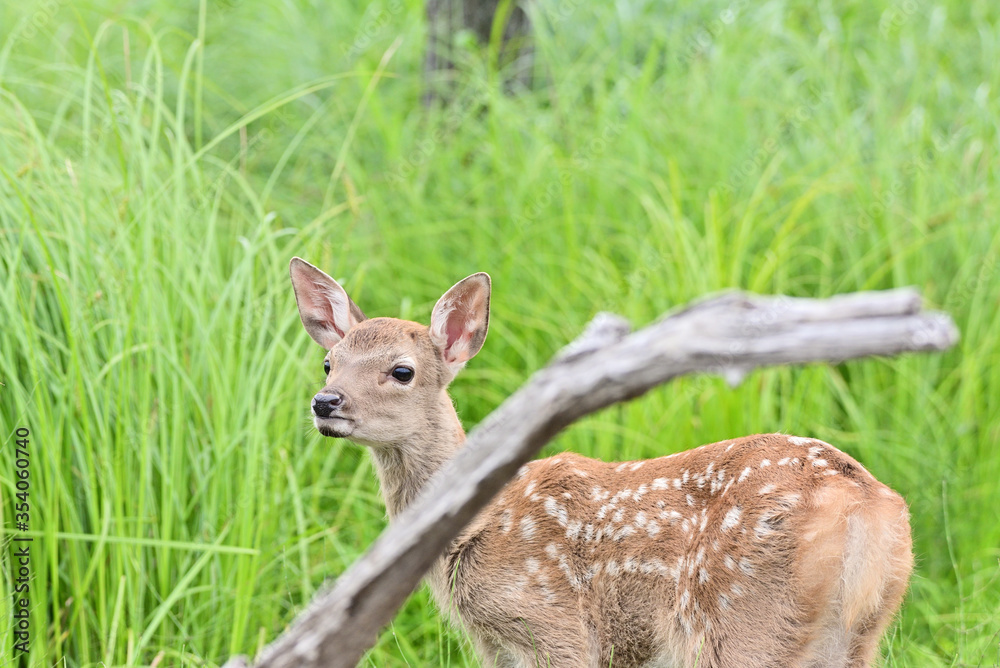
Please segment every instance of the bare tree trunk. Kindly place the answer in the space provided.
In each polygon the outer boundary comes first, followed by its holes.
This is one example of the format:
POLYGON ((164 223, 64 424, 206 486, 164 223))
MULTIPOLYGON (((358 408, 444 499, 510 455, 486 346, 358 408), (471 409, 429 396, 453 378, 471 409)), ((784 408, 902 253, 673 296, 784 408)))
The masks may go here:
MULTIPOLYGON (((582 417, 614 403, 631 399, 680 375, 707 372, 723 375, 733 385, 752 369, 763 366, 843 360, 860 357, 948 349, 957 339, 957 330, 947 314, 922 312, 919 294, 909 289, 844 295, 822 300, 730 294, 695 304, 632 334, 623 318, 600 313, 584 333, 476 427, 456 457, 426 485, 420 496, 385 530, 369 551, 345 572, 332 587, 318 594, 290 628, 263 651, 256 668, 349 668, 354 667, 445 547, 531 457, 561 430, 582 417)), ((233 657, 224 668, 246 668, 248 662, 242 657, 233 657)))
POLYGON ((426 105, 448 97, 456 65, 454 58, 454 39, 460 30, 469 30, 483 47, 489 47, 497 70, 504 79, 508 90, 530 87, 533 61, 533 50, 530 39, 530 22, 526 13, 518 4, 518 0, 427 0, 428 38, 424 67, 426 91, 424 97, 426 105), (495 21, 500 21, 503 26, 502 35, 497 45, 490 44, 495 21))

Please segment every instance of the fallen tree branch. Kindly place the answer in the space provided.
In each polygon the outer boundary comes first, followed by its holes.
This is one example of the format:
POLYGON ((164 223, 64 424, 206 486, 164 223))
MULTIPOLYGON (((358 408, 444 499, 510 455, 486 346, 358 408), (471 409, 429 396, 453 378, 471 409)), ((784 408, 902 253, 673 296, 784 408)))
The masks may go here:
MULTIPOLYGON (((600 313, 580 336, 474 429, 456 458, 430 481, 417 500, 388 527, 365 555, 353 564, 331 588, 317 595, 286 632, 262 652, 257 668, 354 667, 449 542, 531 457, 562 429, 584 416, 614 403, 634 398, 678 376, 700 372, 720 373, 734 384, 753 368, 773 365, 843 360, 860 357, 948 349, 958 338, 957 330, 948 315, 921 311, 921 298, 913 289, 858 293, 821 300, 729 294, 697 303, 630 335, 628 323, 616 316, 600 313)), ((234 657, 225 668, 248 665, 242 657, 234 657)))

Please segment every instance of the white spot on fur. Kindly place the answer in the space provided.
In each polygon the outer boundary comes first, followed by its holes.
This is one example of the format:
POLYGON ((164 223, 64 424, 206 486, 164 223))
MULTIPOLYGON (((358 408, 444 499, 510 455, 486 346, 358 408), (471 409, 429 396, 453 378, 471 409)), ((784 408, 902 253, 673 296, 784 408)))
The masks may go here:
POLYGON ((532 540, 535 535, 536 523, 534 519, 529 516, 524 516, 520 522, 520 528, 523 539, 532 540))
POLYGON ((754 531, 757 539, 763 539, 775 531, 770 523, 772 519, 780 513, 782 509, 780 507, 775 509, 764 511, 759 517, 754 531))
POLYGON ((681 609, 685 609, 689 603, 690 599, 690 594, 688 590, 684 590, 680 598, 680 605, 681 609))
POLYGON ((813 439, 800 437, 796 436, 789 436, 788 441, 794 445, 799 446, 803 446, 813 442, 813 439))
POLYGON ((658 518, 665 520, 669 520, 671 526, 675 526, 682 517, 681 513, 674 510, 661 512, 658 518))
POLYGON ((824 467, 828 465, 828 464, 827 460, 823 459, 817 459, 813 461, 812 462, 812 466, 817 467, 824 467))
POLYGON ((737 506, 733 506, 726 514, 721 525, 721 531, 726 532, 738 525, 742 514, 741 508, 737 506))
POLYGON ((568 499, 572 499, 572 494, 569 492, 563 492, 562 494, 563 498, 568 499))
POLYGON ((631 466, 630 469, 633 472, 638 470, 643 466, 645 462, 643 461, 638 461, 631 466))
POLYGON ((807 459, 813 459, 820 456, 822 454, 823 450, 822 446, 815 446, 809 448, 807 459))
POLYGON ((588 473, 580 469, 573 469, 574 473, 579 476, 582 477, 588 477, 588 473))
MULTIPOLYGON (((582 585, 579 578, 572 572, 568 560, 565 555, 559 554, 557 549, 553 549, 553 558, 557 558, 559 563, 559 567, 565 575, 571 587, 576 590, 581 589, 582 585)), ((553 544, 552 548, 556 548, 553 544)))
POLYGON ((642 528, 647 522, 647 518, 645 512, 640 511, 636 513, 634 523, 637 527, 642 528))
POLYGON ((750 467, 746 467, 741 473, 737 481, 738 482, 743 482, 750 473, 751 472, 751 468, 750 467))
POLYGON ((547 514, 555 518, 561 527, 565 528, 568 523, 568 513, 566 508, 564 505, 560 504, 552 497, 545 497, 544 507, 547 514))
POLYGON ((834 469, 830 468, 829 468, 824 471, 824 475, 837 475, 838 471, 834 469))
POLYGON ((665 478, 655 478, 652 483, 652 489, 656 491, 664 490, 668 489, 668 480, 665 478))
POLYGON ((730 607, 730 601, 728 597, 724 594, 719 594, 718 598, 720 607, 723 610, 728 610, 730 607))
POLYGON ((537 559, 529 557, 525 561, 525 568, 528 573, 532 574, 537 573, 540 569, 540 565, 537 559))
POLYGON ((566 528, 566 535, 567 539, 572 540, 576 540, 579 536, 582 529, 582 522, 578 520, 573 521, 569 522, 566 528))
POLYGON ((758 494, 763 495, 768 494, 772 492, 776 489, 776 484, 768 484, 760 488, 758 494))
POLYGON ((624 462, 620 464, 615 468, 615 472, 619 473, 623 472, 626 467, 629 466, 630 462, 624 462))
POLYGON ((694 505, 694 498, 689 494, 687 495, 686 496, 686 502, 688 506, 693 507, 694 505))
POLYGON ((615 560, 610 560, 606 565, 604 570, 610 575, 615 576, 619 574, 619 566, 615 560))
POLYGON ((502 512, 501 517, 501 521, 500 528, 503 533, 509 533, 512 527, 512 518, 513 512, 509 509, 507 509, 502 512))
POLYGON ((749 560, 743 557, 739 561, 739 566, 742 572, 747 575, 753 575, 753 568, 749 560))
POLYGON ((532 496, 531 495, 534 490, 536 486, 536 481, 531 481, 527 486, 523 495, 526 497, 532 496))
POLYGON ((737 583, 733 583, 730 588, 731 593, 732 593, 736 596, 740 596, 744 595, 744 591, 742 587, 737 583))
MULTIPOLYGON (((654 560, 645 561, 640 564, 640 571, 647 575, 651 575, 659 571, 656 565, 657 559, 652 559, 654 560)), ((659 562, 661 567, 663 567, 662 562, 659 562)))
POLYGON ((763 459, 760 464, 760 468, 764 468, 770 466, 771 464, 770 460, 766 459, 763 459))
POLYGON ((620 491, 614 495, 611 499, 611 503, 615 504, 629 497, 633 494, 632 490, 628 488, 620 491))
POLYGON ((613 537, 615 541, 620 541, 625 538, 632 535, 635 531, 632 525, 622 525, 613 537))
POLYGON ((675 478, 673 481, 673 485, 675 489, 680 489, 682 485, 682 482, 680 478, 675 478))
POLYGON ((736 562, 731 555, 726 555, 723 560, 726 568, 731 571, 734 571, 736 567, 736 562))
POLYGON ((650 520, 646 526, 646 530, 650 538, 654 537, 660 532, 660 527, 658 523, 654 520, 650 520))
POLYGON ((709 575, 707 570, 703 567, 699 569, 699 584, 706 584, 709 580, 709 575))
POLYGON ((780 466, 784 466, 788 464, 790 460, 790 458, 789 457, 785 457, 778 461, 778 465, 780 466))

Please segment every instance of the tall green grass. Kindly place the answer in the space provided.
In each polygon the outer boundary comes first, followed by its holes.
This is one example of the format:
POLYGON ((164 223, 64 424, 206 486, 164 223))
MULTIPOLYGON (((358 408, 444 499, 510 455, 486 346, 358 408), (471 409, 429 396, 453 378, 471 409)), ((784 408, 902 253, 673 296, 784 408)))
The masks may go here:
MULTIPOLYGON (((22 666, 214 665, 235 652, 252 653, 282 630, 325 579, 341 573, 380 533, 385 514, 363 450, 318 436, 308 421, 308 401, 321 382, 322 354, 300 329, 286 272, 289 257, 300 254, 342 280, 366 313, 426 320, 435 299, 458 278, 482 269, 494 278, 492 330, 485 349, 453 385, 461 415, 471 428, 601 310, 621 312, 639 326, 692 299, 727 287, 805 296, 912 285, 955 318, 964 337, 953 352, 756 372, 735 390, 711 377, 684 379, 575 425, 549 447, 610 459, 650 457, 745 433, 776 430, 823 437, 853 454, 910 502, 918 566, 907 602, 884 646, 887 666, 1000 666, 1000 242, 998 219, 1000 13, 993 2, 807 3, 544 3, 536 8, 536 90, 504 97, 498 73, 473 49, 464 56, 453 106, 428 111, 421 106, 422 3, 321 4, 95 2, 4 4, 0 10, 0 527, 0 664, 13 657, 12 611, 16 428, 30 428, 31 646, 22 666)), ((416 593, 364 661, 369 666, 475 666, 462 634, 446 627, 424 591, 416 593)))

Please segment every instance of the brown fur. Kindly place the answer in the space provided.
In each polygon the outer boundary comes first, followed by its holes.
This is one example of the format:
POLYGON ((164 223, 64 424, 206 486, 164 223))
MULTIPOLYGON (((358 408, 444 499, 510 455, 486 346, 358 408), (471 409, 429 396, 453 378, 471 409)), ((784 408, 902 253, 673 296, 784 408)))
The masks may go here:
MULTIPOLYGON (((528 463, 443 555, 427 579, 439 606, 467 629, 486 665, 519 668, 550 665, 555 667, 862 668, 871 665, 882 633, 901 604, 912 565, 907 504, 850 457, 822 441, 768 433, 726 441, 651 460, 610 464, 569 453, 528 463)), ((488 316, 489 278, 478 274, 456 285, 435 307, 431 327, 389 318, 356 321, 342 339, 331 342, 327 326, 308 286, 334 291, 342 287, 293 262, 292 273, 303 321, 321 344, 330 343, 331 374, 322 393, 336 392, 347 399, 338 413, 347 420, 316 421, 325 434, 350 438, 371 448, 391 520, 463 443, 465 436, 446 390, 452 376, 483 344, 488 316), (415 368, 412 382, 402 386, 387 375, 402 360, 415 368)), ((343 323, 357 307, 337 296, 343 323)))

